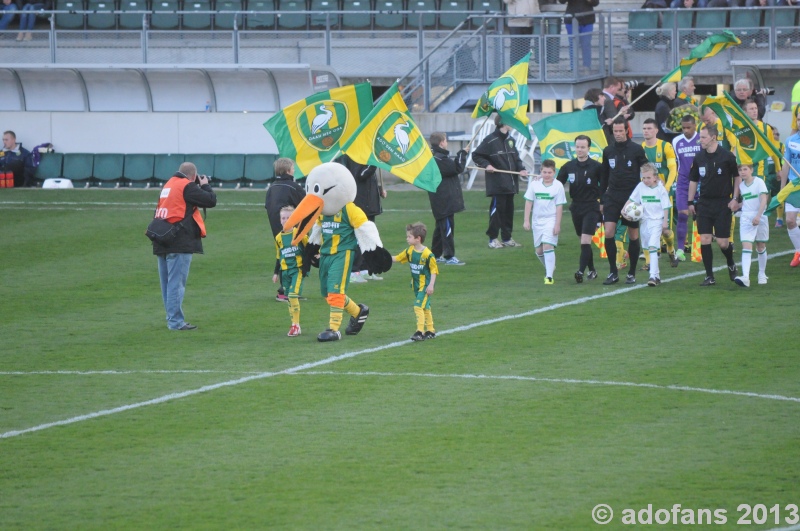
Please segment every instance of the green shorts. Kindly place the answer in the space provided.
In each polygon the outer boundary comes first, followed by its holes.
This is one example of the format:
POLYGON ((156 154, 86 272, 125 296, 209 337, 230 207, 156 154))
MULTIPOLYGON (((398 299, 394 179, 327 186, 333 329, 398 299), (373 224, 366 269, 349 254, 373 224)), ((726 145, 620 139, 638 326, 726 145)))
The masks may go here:
POLYGON ((430 309, 431 305, 431 301, 430 300, 431 298, 424 289, 421 291, 416 292, 416 298, 414 306, 416 307, 420 307, 423 309, 430 309))
POLYGON ((292 268, 287 270, 283 270, 281 273, 281 284, 287 296, 296 296, 298 297, 302 295, 303 281, 303 276, 298 268, 292 268))
POLYGON ((332 255, 321 255, 320 260, 320 290, 323 297, 327 297, 329 293, 337 293, 344 294, 349 284, 350 275, 356 253, 352 250, 344 250, 332 255))

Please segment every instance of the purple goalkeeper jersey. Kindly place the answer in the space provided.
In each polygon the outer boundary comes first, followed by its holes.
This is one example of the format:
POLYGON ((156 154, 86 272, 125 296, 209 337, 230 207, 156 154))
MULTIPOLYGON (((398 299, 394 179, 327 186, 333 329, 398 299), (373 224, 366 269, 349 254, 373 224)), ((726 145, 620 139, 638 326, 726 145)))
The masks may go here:
POLYGON ((696 132, 689 140, 682 134, 674 138, 672 142, 678 165, 678 175, 687 179, 689 175, 695 155, 702 150, 699 141, 699 134, 696 132))

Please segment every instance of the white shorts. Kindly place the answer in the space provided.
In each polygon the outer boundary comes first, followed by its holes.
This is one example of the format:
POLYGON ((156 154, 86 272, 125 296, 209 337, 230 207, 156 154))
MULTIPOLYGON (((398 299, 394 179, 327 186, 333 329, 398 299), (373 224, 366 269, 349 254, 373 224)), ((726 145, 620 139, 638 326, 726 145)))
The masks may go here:
POLYGON ((558 236, 553 234, 555 223, 555 219, 551 220, 547 220, 543 222, 538 222, 532 225, 533 238, 534 242, 534 247, 537 248, 543 244, 548 244, 557 247, 558 243, 558 236))
POLYGON ((784 206, 785 212, 800 212, 800 208, 794 206, 788 203, 784 203, 784 206))
POLYGON ((660 250, 661 246, 662 225, 663 221, 660 219, 656 220, 643 218, 640 222, 640 242, 642 250, 655 248, 660 250))
POLYGON ((752 223, 752 217, 743 215, 740 219, 740 241, 753 243, 756 242, 765 242, 769 241, 769 222, 767 216, 762 216, 758 225, 754 226, 752 223))

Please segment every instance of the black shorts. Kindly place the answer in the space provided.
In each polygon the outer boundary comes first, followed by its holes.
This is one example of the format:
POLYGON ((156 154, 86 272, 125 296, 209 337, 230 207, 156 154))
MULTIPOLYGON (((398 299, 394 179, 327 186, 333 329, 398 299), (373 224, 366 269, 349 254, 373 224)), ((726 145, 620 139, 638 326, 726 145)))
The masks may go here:
POLYGON ((697 217, 696 221, 699 234, 712 234, 718 238, 729 238, 732 218, 732 212, 728 207, 728 199, 714 199, 699 202, 696 207, 697 217))
POLYGON ((590 235, 594 235, 597 229, 597 225, 601 218, 599 207, 599 203, 595 202, 588 203, 573 203, 570 208, 572 219, 576 234, 580 236, 584 234, 590 235))
POLYGON ((622 208, 627 201, 627 197, 620 201, 619 198, 605 196, 603 200, 603 221, 608 222, 619 223, 621 219, 622 224, 630 228, 639 228, 639 222, 630 221, 622 217, 621 214, 622 208))

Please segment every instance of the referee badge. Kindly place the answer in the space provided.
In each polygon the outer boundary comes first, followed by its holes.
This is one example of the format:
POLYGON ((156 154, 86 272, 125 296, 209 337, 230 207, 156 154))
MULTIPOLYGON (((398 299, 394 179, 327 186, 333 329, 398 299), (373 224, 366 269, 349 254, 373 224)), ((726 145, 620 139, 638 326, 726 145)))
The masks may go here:
POLYGON ((701 177, 705 177, 706 173, 706 168, 701 166, 700 168, 699 166, 699 173, 701 177))
POLYGON ((575 182, 575 174, 573 173, 569 173, 568 176, 568 182, 572 184, 573 183, 575 182))
POLYGON ((609 160, 609 165, 611 169, 615 169, 616 164, 616 160, 612 158, 610 159, 609 160))

